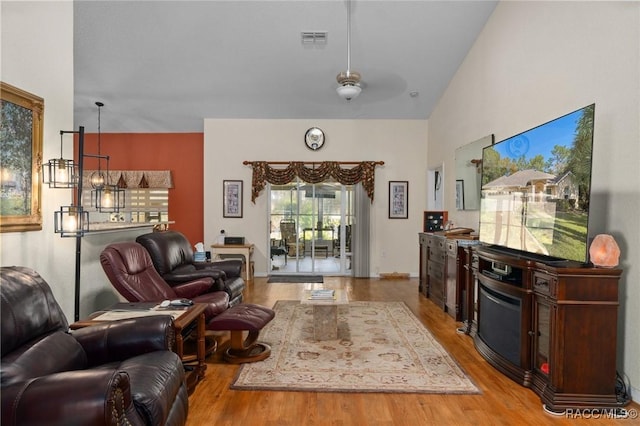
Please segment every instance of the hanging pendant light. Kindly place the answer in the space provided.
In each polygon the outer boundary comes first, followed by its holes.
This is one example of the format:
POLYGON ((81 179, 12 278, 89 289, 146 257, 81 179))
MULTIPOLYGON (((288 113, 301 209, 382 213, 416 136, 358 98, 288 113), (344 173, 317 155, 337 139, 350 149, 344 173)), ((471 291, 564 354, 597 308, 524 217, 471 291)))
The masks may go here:
POLYGON ((99 189, 103 187, 106 183, 106 179, 104 174, 101 169, 101 113, 101 109, 104 105, 104 103, 98 101, 94 103, 98 108, 98 125, 97 129, 98 133, 98 170, 92 173, 90 177, 90 184, 93 189, 99 189))
MULTIPOLYGON (((82 180, 78 177, 82 175, 83 166, 84 148, 84 127, 80 126, 78 131, 60 131, 61 136, 67 133, 78 135, 78 145, 79 159, 77 164, 73 163, 73 171, 71 180, 75 190, 71 200, 71 204, 67 206, 61 206, 60 209, 54 212, 54 232, 61 234, 61 237, 82 237, 89 229, 89 212, 83 210, 81 203, 82 185, 82 180)), ((66 168, 65 174, 69 174, 69 167, 66 168)))
POLYGON ((336 90, 339 96, 348 101, 349 101, 355 98, 360 94, 362 89, 360 85, 361 74, 351 70, 351 42, 350 38, 351 30, 351 0, 348 0, 347 5, 347 70, 339 73, 336 78, 339 84, 336 90))
POLYGON ((108 183, 99 188, 92 191, 92 203, 100 213, 117 213, 125 207, 125 193, 124 189, 120 188, 116 185, 108 183))
POLYGON ((43 183, 49 185, 49 188, 73 188, 77 181, 77 165, 73 160, 65 159, 63 157, 63 132, 60 132, 60 158, 56 159, 50 159, 47 163, 42 165, 43 173, 43 183))
POLYGON ((96 196, 92 202, 98 210, 103 213, 116 213, 123 209, 125 199, 124 190, 115 185, 109 184, 105 184, 102 188, 95 190, 96 196))
POLYGON ((113 184, 110 184, 109 177, 109 156, 101 156, 101 109, 105 104, 101 102, 95 102, 98 109, 98 155, 94 157, 98 157, 98 171, 93 173, 90 178, 91 187, 95 188, 91 191, 91 203, 100 213, 117 213, 124 208, 124 203, 125 199, 124 190, 113 184), (101 171, 101 163, 104 157, 106 160, 106 172, 101 171))
POLYGON ((54 212, 54 232, 61 234, 61 237, 81 237, 89 231, 89 212, 83 210, 82 206, 71 205, 67 206, 61 206, 59 210, 54 212))

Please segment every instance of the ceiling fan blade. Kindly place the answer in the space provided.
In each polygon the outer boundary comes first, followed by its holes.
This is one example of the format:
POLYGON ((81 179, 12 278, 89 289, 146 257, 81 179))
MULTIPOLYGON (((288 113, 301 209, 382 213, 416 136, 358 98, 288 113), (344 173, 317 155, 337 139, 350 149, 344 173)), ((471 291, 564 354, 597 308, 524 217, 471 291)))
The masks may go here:
POLYGON ((406 91, 408 86, 405 80, 396 73, 369 69, 362 73, 363 77, 360 83, 362 90, 360 97, 366 97, 367 102, 372 102, 383 101, 401 95, 406 91))

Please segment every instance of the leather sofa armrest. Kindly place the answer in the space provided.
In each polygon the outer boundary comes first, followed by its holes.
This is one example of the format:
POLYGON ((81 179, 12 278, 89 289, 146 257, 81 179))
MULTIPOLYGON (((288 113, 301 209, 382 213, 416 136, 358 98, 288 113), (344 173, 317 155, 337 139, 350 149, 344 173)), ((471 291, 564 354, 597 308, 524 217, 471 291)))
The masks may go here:
POLYGON ((131 357, 158 350, 171 350, 175 342, 175 331, 172 325, 173 321, 169 315, 160 315, 154 316, 119 320, 101 323, 69 332, 80 344, 84 349, 90 367, 116 361, 122 361, 131 357))
POLYGON ((176 284, 172 287, 178 297, 192 299, 202 294, 217 291, 222 291, 223 287, 221 281, 207 277, 184 283, 176 284))
POLYGON ((227 278, 233 278, 240 277, 242 273, 243 261, 239 259, 228 259, 224 260, 217 260, 207 263, 197 264, 196 269, 201 270, 206 269, 223 271, 227 278))
POLYGON ((206 268, 197 269, 193 266, 189 265, 189 266, 180 267, 175 269, 171 272, 163 275, 162 278, 173 286, 177 283, 183 283, 207 277, 211 278, 216 281, 220 280, 224 281, 227 277, 224 271, 220 269, 206 268))
POLYGON ((16 424, 67 425, 71 424, 98 425, 124 424, 141 425, 145 423, 137 412, 132 400, 129 376, 126 372, 109 369, 87 370, 62 372, 2 387, 1 397, 2 403, 1 424, 6 425, 16 424))

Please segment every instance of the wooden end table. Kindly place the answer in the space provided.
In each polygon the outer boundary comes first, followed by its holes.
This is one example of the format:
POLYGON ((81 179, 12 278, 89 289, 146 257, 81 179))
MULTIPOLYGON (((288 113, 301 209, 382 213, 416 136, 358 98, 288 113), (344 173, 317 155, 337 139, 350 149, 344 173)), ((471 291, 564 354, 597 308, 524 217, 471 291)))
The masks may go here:
POLYGON ((244 265, 246 281, 253 281, 253 275, 251 267, 252 261, 252 255, 254 251, 254 244, 214 244, 210 246, 213 260, 220 255, 243 255, 245 263, 244 265))
POLYGON ((153 310, 159 303, 153 303, 141 302, 139 303, 119 303, 103 310, 92 313, 87 319, 75 322, 70 325, 70 329, 77 329, 119 319, 127 319, 155 315, 170 315, 174 317, 173 323, 176 339, 174 351, 182 360, 185 364, 196 361, 196 366, 192 369, 185 368, 188 390, 191 394, 199 381, 204 378, 205 371, 207 367, 205 361, 205 317, 204 312, 207 305, 203 303, 196 303, 191 306, 182 308, 176 307, 169 310, 153 310), (184 339, 194 331, 196 332, 196 355, 184 355, 184 339))

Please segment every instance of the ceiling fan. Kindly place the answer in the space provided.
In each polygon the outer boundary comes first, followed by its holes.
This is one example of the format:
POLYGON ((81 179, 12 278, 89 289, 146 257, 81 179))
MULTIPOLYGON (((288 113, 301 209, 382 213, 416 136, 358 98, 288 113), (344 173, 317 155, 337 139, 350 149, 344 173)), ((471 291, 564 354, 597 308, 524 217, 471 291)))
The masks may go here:
POLYGON ((336 78, 339 85, 336 90, 339 96, 348 101, 357 97, 361 92, 362 88, 360 82, 361 77, 360 73, 351 70, 351 63, 350 59, 351 55, 351 45, 350 41, 351 27, 351 0, 347 0, 347 70, 339 73, 336 78))

